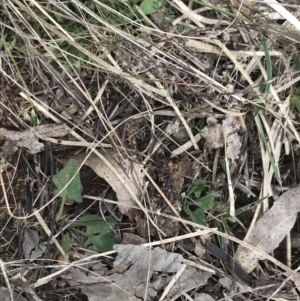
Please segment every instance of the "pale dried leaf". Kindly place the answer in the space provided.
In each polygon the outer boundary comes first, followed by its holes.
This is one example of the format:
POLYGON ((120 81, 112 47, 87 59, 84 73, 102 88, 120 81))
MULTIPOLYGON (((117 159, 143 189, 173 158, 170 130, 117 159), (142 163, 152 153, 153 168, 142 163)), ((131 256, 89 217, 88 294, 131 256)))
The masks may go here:
MULTIPOLYGON (((10 293, 8 288, 2 287, 0 287, 0 300, 3 301, 12 301, 10 297, 10 293)), ((27 301, 27 299, 21 296, 17 296, 19 295, 15 293, 13 293, 13 298, 14 296, 13 300, 16 301, 27 301)))
POLYGON ((219 283, 225 288, 229 291, 231 291, 232 288, 234 284, 233 279, 225 275, 219 279, 219 283))
POLYGON ((168 297, 170 297, 174 299, 174 300, 178 298, 184 293, 188 292, 196 288, 206 285, 208 280, 212 274, 208 272, 202 271, 197 270, 196 268, 191 266, 187 266, 187 267, 180 276, 168 294, 168 297))
POLYGON ((29 228, 25 230, 24 235, 22 247, 24 256, 27 259, 31 262, 38 258, 42 256, 45 251, 46 247, 42 243, 38 242, 40 241, 39 235, 37 230, 29 228))
POLYGON ((236 133, 228 136, 226 140, 226 155, 229 159, 234 160, 238 159, 240 154, 240 149, 242 145, 240 141, 239 137, 240 136, 236 133))
MULTIPOLYGON (((254 246, 267 253, 271 253, 291 230, 295 223, 297 215, 300 210, 299 193, 300 195, 300 187, 298 186, 289 190, 281 195, 279 199, 275 202, 271 209, 266 212, 258 221, 254 227, 246 242, 254 246)), ((258 260, 265 259, 262 255, 258 253, 240 245, 235 255, 235 259, 248 274, 257 266, 258 260)))
MULTIPOLYGON (((111 170, 99 157, 92 153, 85 162, 85 164, 92 168, 97 175, 105 180, 112 188, 115 192, 118 200, 119 206, 120 211, 125 215, 129 215, 131 210, 130 206, 135 206, 136 204, 134 200, 124 185, 115 175, 111 170)), ((105 152, 100 152, 118 172, 121 176, 124 183, 126 183, 137 198, 140 198, 144 176, 143 172, 138 164, 126 158, 120 159, 118 154, 109 154, 105 152)), ((86 154, 82 154, 72 157, 79 162, 82 163, 86 157, 86 154)))
POLYGON ((206 253, 205 248, 202 243, 201 244, 198 240, 195 245, 194 253, 195 251, 195 253, 198 257, 198 259, 202 259, 205 254, 206 253))
POLYGON ((81 292, 85 295, 87 296, 89 301, 97 301, 101 300, 110 301, 140 301, 140 299, 139 299, 134 296, 130 295, 125 291, 118 289, 114 286, 109 284, 105 285, 91 284, 93 285, 84 286, 81 288, 81 292))
MULTIPOLYGON (((103 277, 98 277, 93 273, 88 273, 75 269, 67 274, 68 281, 71 286, 80 285, 82 293, 88 296, 89 301, 100 300, 114 301, 115 300, 134 301, 141 300, 156 300, 158 292, 166 287, 172 276, 181 266, 183 259, 182 255, 168 252, 161 248, 157 247, 151 250, 147 246, 125 245, 115 245, 114 248, 119 252, 114 263, 114 269, 125 264, 123 263, 130 263, 127 269, 122 269, 121 273, 117 272, 109 276, 103 277), (152 279, 153 272, 159 272, 163 273, 163 277, 152 282, 147 280, 152 279), (146 287, 147 289, 146 299, 144 299, 146 287)), ((184 292, 200 286, 206 284, 211 274, 206 272, 200 271, 193 267, 187 267, 178 280, 172 288, 167 297, 171 298, 184 292)))
POLYGON ((25 147, 32 155, 39 152, 44 148, 44 144, 39 142, 39 139, 43 139, 45 140, 49 137, 62 137, 68 134, 70 128, 65 124, 47 124, 45 125, 37 126, 25 131, 18 131, 8 130, 4 128, 0 128, 0 136, 4 136, 6 140, 3 146, 3 151, 8 155, 15 153, 20 147, 25 147))
POLYGON ((242 117, 240 116, 234 116, 228 115, 226 119, 223 121, 222 126, 223 131, 226 143, 226 155, 229 159, 234 160, 239 159, 240 149, 242 145, 240 141, 240 136, 239 138, 238 132, 241 129, 245 129, 244 121, 242 117))
MULTIPOLYGON (((114 266, 118 265, 125 261, 135 261, 135 269, 138 264, 141 269, 150 266, 151 270, 159 272, 172 273, 176 273, 180 266, 183 259, 182 255, 168 252, 158 247, 154 248, 151 252, 151 257, 146 257, 149 256, 149 248, 145 246, 129 245, 115 245, 113 249, 117 250, 118 254, 117 258, 114 263, 114 266), (149 266, 149 259, 151 259, 151 262, 149 266)), ((142 274, 141 280, 146 282, 147 276, 142 274)))
POLYGON ((207 143, 209 147, 216 149, 217 148, 223 147, 224 143, 224 138, 222 129, 221 125, 217 123, 217 120, 213 117, 208 117, 207 120, 207 125, 204 129, 203 127, 202 135, 206 140, 207 143))
POLYGON ((196 293, 195 295, 195 299, 193 300, 198 301, 215 301, 215 299, 208 294, 204 293, 196 293))
POLYGON ((207 125, 202 132, 202 136, 206 139, 208 147, 216 149, 224 146, 224 141, 226 141, 226 155, 229 159, 234 160, 238 159, 239 157, 241 145, 240 138, 238 134, 239 130, 245 130, 245 126, 244 121, 242 116, 236 116, 228 115, 221 125, 217 123, 217 120, 213 117, 207 117, 207 125))

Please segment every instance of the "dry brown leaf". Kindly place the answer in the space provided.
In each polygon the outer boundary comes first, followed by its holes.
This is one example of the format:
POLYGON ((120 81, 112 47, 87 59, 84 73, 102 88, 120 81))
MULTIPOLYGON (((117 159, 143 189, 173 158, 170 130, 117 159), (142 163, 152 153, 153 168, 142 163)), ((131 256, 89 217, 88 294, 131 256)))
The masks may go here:
POLYGON ((47 140, 48 137, 62 137, 68 134, 70 128, 65 124, 44 124, 46 125, 37 126, 27 130, 23 131, 18 131, 8 130, 4 128, 0 128, 0 136, 4 136, 6 140, 3 146, 3 151, 8 155, 15 153, 19 149, 17 148, 23 147, 27 149, 32 155, 39 152, 44 148, 44 144, 39 142, 39 139, 47 140))
POLYGON ((121 244, 127 244, 136 245, 140 245, 146 243, 147 241, 146 239, 135 234, 131 233, 125 233, 124 232, 123 237, 121 244))
POLYGON ((241 145, 240 138, 238 134, 239 130, 245 130, 245 124, 242 116, 235 116, 227 115, 226 119, 223 121, 222 126, 218 124, 216 119, 213 117, 207 117, 207 126, 203 130, 202 135, 206 140, 208 146, 215 149, 218 148, 223 147, 225 139, 226 143, 226 155, 229 159, 234 160, 238 159, 239 157, 241 145))
MULTIPOLYGON (((114 268, 121 267, 121 271, 115 270, 115 274, 108 274, 100 277, 93 271, 88 273, 77 268, 69 271, 65 276, 71 286, 80 286, 81 292, 87 296, 89 301, 99 300, 116 301, 136 301, 145 300, 147 301, 158 300, 158 294, 163 290, 170 281, 175 273, 182 267, 183 256, 180 254, 169 252, 159 247, 151 249, 145 246, 127 245, 114 245, 114 249, 117 250, 118 254, 114 263, 114 268), (159 277, 152 277, 152 275, 162 275, 159 277), (127 264, 127 268, 123 269, 124 268, 127 264)), ((182 293, 205 285, 212 274, 208 272, 202 271, 188 265, 170 290, 165 300, 172 298, 177 299, 182 293)))
POLYGON ((42 256, 46 249, 46 246, 42 243, 40 243, 40 239, 38 231, 34 229, 29 228, 25 230, 23 239, 22 248, 24 255, 25 258, 32 262, 38 258, 42 256))
MULTIPOLYGON (((110 169, 99 157, 92 153, 85 162, 85 164, 92 168, 97 175, 105 180, 112 188, 116 193, 119 204, 119 208, 122 214, 130 216, 131 209, 130 206, 135 206, 136 204, 134 200, 124 185, 114 174, 110 169)), ((118 154, 109 154, 106 152, 100 152, 118 172, 121 176, 123 180, 128 186, 136 196, 138 198, 140 197, 142 189, 141 188, 143 184, 144 176, 143 172, 138 164, 126 158, 120 159, 118 154)), ((81 163, 85 160, 86 156, 85 154, 81 154, 74 157, 72 157, 80 163, 81 163)))
POLYGON ((240 136, 239 138, 238 132, 241 129, 245 130, 245 126, 244 121, 242 116, 234 116, 228 115, 224 121, 223 120, 222 127, 226 143, 226 155, 229 159, 234 160, 239 159, 240 149, 242 145, 240 141, 240 136))
MULTIPOLYGON (((246 242, 262 250, 263 252, 270 253, 279 246, 280 243, 291 230, 295 223, 297 215, 300 210, 299 193, 300 195, 300 186, 298 186, 289 190, 281 195, 277 201, 275 201, 271 209, 266 212, 258 221, 254 227, 246 242)), ((257 266, 258 261, 265 258, 257 252, 241 246, 239 246, 234 258, 248 274, 257 266)))
POLYGON ((223 134, 221 125, 217 123, 217 120, 213 117, 208 117, 207 120, 207 125, 204 129, 203 127, 202 135, 206 140, 207 143, 209 147, 216 149, 217 148, 223 147, 224 143, 224 136, 223 134))

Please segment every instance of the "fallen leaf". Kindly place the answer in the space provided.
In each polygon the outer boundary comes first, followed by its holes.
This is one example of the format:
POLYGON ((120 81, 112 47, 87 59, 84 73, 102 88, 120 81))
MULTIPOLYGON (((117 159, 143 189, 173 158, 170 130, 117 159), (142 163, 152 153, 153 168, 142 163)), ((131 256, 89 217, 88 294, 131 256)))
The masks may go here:
POLYGON ((132 233, 124 233, 123 236, 122 242, 120 243, 124 244, 139 245, 146 243, 148 241, 144 238, 139 236, 132 233))
POLYGON ((223 121, 222 126, 223 134, 225 138, 226 146, 226 155, 229 159, 234 160, 238 159, 239 158, 240 150, 242 143, 240 142, 240 138, 238 134, 239 130, 241 129, 245 129, 244 121, 242 117, 240 116, 232 116, 230 115, 223 121))
MULTIPOLYGON (((96 276, 95 273, 88 273, 75 269, 67 275, 70 286, 76 286, 80 285, 82 293, 88 297, 89 301, 100 300, 112 301, 119 300, 117 301, 157 300, 158 293, 164 290, 168 283, 181 266, 183 259, 182 255, 169 252, 159 247, 150 250, 147 246, 125 245, 115 245, 114 247, 118 252, 114 265, 115 271, 121 271, 105 277, 96 276), (162 272, 162 276, 155 280, 151 276, 162 272), (147 294, 145 294, 147 288, 147 294)), ((200 271, 193 267, 187 266, 172 288, 167 296, 169 298, 176 296, 200 286, 205 285, 212 273, 200 271)))
POLYGON ((187 292, 195 289, 205 285, 210 277, 212 273, 197 270, 195 267, 187 266, 187 267, 180 276, 174 285, 171 289, 167 296, 172 299, 175 300, 181 296, 185 292, 187 292))
POLYGON ((91 284, 93 285, 84 286, 81 288, 81 292, 88 297, 88 301, 97 301, 101 300, 110 301, 140 301, 140 299, 130 295, 127 292, 120 289, 119 290, 115 289, 115 287, 111 285, 105 285, 91 284))
POLYGON ((198 301, 215 301, 215 299, 208 294, 204 293, 196 293, 195 295, 195 299, 193 300, 198 301))
POLYGON ((233 282, 232 278, 229 277, 225 275, 223 276, 219 279, 219 283, 225 288, 229 291, 230 291, 235 283, 233 282))
MULTIPOLYGON (((126 158, 121 160, 118 154, 109 154, 106 152, 100 152, 118 172, 124 181, 122 182, 119 180, 111 170, 99 157, 94 154, 90 155, 85 162, 85 164, 92 168, 97 175, 105 180, 112 188, 116 193, 119 205, 119 209, 121 213, 126 215, 130 217, 132 210, 130 206, 136 205, 135 201, 132 197, 123 183, 126 183, 134 194, 139 198, 141 194, 144 177, 140 165, 126 158)), ((84 161, 86 157, 85 154, 81 154, 74 157, 72 157, 80 163, 84 161)))
POLYGON ((198 240, 195 245, 194 251, 197 256, 199 257, 197 258, 201 260, 205 254, 206 253, 205 248, 202 243, 201 244, 198 240))
POLYGON ((23 253, 25 258, 30 260, 29 261, 31 262, 38 258, 42 256, 46 249, 45 245, 39 242, 40 240, 39 236, 38 231, 33 229, 27 228, 24 233, 24 236, 22 246, 23 253))
MULTIPOLYGON (((298 186, 289 190, 281 195, 277 201, 275 201, 271 209, 266 212, 257 222, 248 238, 245 241, 250 244, 269 254, 278 247, 280 243, 289 232, 290 232, 294 225, 300 208, 299 196, 300 192, 300 187, 298 186)), ((235 259, 246 272, 250 273, 257 265, 259 260, 264 259, 264 256, 255 251, 249 249, 240 245, 235 255, 235 259)))
POLYGON ((46 140, 49 137, 62 137, 68 134, 70 128, 65 124, 47 124, 45 125, 37 126, 25 131, 16 131, 8 130, 4 128, 0 128, 0 136, 5 136, 6 140, 3 146, 3 150, 7 156, 8 155, 15 153, 20 147, 24 147, 32 154, 38 153, 44 148, 44 144, 38 141, 42 139, 46 140))
MULTIPOLYGON (((11 296, 10 298, 10 293, 9 289, 4 287, 0 287, 0 300, 3 301, 12 301, 11 296)), ((21 296, 17 296, 19 295, 15 293, 13 293, 13 300, 16 301, 27 301, 27 299, 21 296)))
POLYGON ((243 117, 239 116, 234 116, 228 115, 225 120, 223 120, 222 126, 218 124, 216 119, 213 117, 207 117, 207 126, 202 130, 202 135, 206 140, 208 146, 215 149, 219 148, 224 146, 224 140, 226 143, 226 155, 229 159, 234 160, 238 159, 239 157, 241 145, 240 138, 238 134, 239 130, 245 130, 245 126, 244 122, 243 117))
POLYGON ((216 149, 224 146, 224 138, 222 128, 222 126, 216 122, 218 121, 213 117, 208 117, 207 120, 207 125, 202 131, 202 135, 206 140, 207 143, 209 147, 216 149))

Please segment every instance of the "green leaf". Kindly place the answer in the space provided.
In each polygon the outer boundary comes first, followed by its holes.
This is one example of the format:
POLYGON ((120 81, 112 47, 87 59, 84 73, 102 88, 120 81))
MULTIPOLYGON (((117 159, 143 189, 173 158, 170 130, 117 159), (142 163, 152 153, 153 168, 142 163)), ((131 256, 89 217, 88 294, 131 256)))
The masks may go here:
POLYGON ((263 48, 265 53, 266 65, 267 79, 268 83, 266 83, 265 87, 265 91, 266 95, 268 95, 270 91, 271 85, 270 81, 272 77, 272 65, 271 58, 268 47, 266 39, 263 39, 263 48))
POLYGON ((111 232, 107 232, 102 234, 93 236, 88 239, 90 243, 92 243, 99 251, 104 252, 109 251, 113 249, 113 245, 116 243, 112 236, 111 232))
POLYGON ((193 194, 194 194, 197 199, 199 199, 206 185, 207 184, 203 181, 199 181, 191 187, 187 193, 187 196, 189 196, 193 194))
MULTIPOLYGON (((295 70, 299 71, 300 69, 300 59, 298 55, 294 54, 293 57, 294 66, 295 70)), ((298 76, 297 74, 296 76, 298 76)))
POLYGON ((164 3, 164 1, 162 0, 143 0, 139 7, 141 9, 143 13, 147 15, 147 14, 151 14, 156 12, 164 3))
POLYGON ((300 112, 300 89, 298 89, 292 94, 291 99, 292 104, 296 107, 299 112, 300 112))
POLYGON ((57 195, 63 199, 64 201, 68 199, 73 200, 79 203, 83 202, 82 201, 82 195, 81 195, 83 188, 81 184, 79 173, 78 171, 79 167, 79 166, 76 160, 71 159, 61 171, 53 177, 53 181, 56 185, 57 189, 54 190, 54 194, 57 195), (61 190, 66 186, 67 186, 62 192, 61 190))
POLYGON ((2 16, 7 16, 8 14, 7 10, 1 9, 0 10, 0 14, 1 12, 2 16))
POLYGON ((215 193, 216 192, 212 192, 207 195, 197 200, 198 203, 199 201, 202 205, 203 210, 209 210, 213 208, 215 198, 219 197, 219 194, 215 193))
POLYGON ((197 208, 197 209, 193 211, 189 210, 189 213, 188 213, 190 217, 193 222, 201 225, 205 225, 205 215, 202 209, 201 208, 197 208))
POLYGON ((62 248, 66 254, 69 252, 71 245, 71 238, 68 231, 67 233, 66 231, 66 234, 62 233, 62 237, 61 244, 62 248))
POLYGON ((222 202, 216 201, 215 201, 213 205, 213 208, 212 209, 218 212, 223 213, 228 213, 230 208, 231 207, 227 204, 222 202))
POLYGON ((111 230, 115 226, 116 222, 110 218, 105 221, 97 215, 87 215, 80 218, 87 223, 86 228, 85 236, 88 238, 84 245, 86 247, 92 243, 99 251, 103 252, 110 251, 115 243, 115 241, 112 236, 111 230))

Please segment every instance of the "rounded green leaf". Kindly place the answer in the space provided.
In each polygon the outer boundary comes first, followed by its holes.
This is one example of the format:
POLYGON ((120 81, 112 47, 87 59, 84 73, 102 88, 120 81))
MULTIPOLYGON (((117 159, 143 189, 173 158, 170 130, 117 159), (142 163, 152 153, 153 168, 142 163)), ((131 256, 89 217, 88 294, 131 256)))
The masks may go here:
POLYGON ((64 200, 70 199, 80 203, 82 202, 82 193, 83 187, 82 187, 78 170, 79 168, 78 162, 72 159, 66 165, 60 172, 53 177, 53 181, 57 189, 54 190, 54 194, 59 196, 64 200), (61 190, 65 187, 66 187, 63 191, 61 190))

